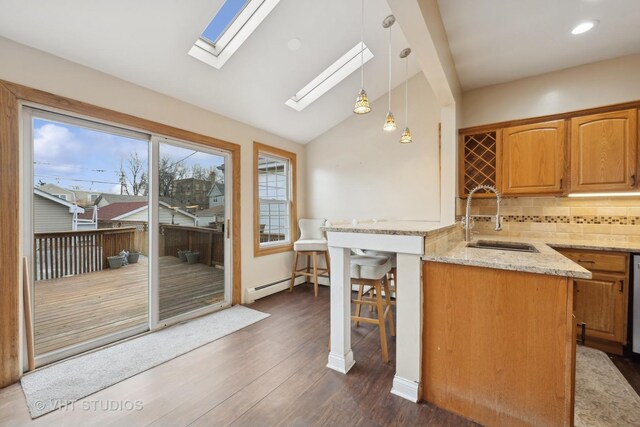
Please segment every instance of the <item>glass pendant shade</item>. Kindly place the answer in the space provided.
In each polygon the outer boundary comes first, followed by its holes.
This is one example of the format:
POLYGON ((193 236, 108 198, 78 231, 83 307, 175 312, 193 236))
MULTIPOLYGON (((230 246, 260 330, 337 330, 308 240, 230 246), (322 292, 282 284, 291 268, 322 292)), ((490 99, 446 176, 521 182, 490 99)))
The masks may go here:
POLYGON ((406 144, 408 143, 412 143, 412 138, 410 130, 408 127, 405 127, 402 134, 400 141, 400 143, 406 144))
POLYGON ((397 129, 397 126, 392 112, 390 111, 389 111, 386 116, 385 125, 384 123, 383 130, 386 131, 393 131, 397 129))
POLYGON ((370 112, 371 110, 368 99, 367 95, 364 89, 361 89, 355 103, 354 109, 354 113, 359 114, 365 114, 370 112))

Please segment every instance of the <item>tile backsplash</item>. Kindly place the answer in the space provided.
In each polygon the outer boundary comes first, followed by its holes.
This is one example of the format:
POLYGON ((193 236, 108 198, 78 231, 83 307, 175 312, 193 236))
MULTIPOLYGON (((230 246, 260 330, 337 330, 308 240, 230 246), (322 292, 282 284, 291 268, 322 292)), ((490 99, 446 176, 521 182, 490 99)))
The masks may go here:
MULTIPOLYGON (((544 238, 553 237, 603 241, 640 242, 640 197, 610 197, 579 198, 557 197, 519 197, 517 198, 502 198, 501 211, 503 232, 495 232, 494 217, 475 218, 475 225, 472 231, 484 234, 506 234, 517 236, 536 238, 544 238)), ((471 215, 495 215, 495 199, 473 199, 471 215)), ((457 199, 456 213, 459 218, 465 214, 466 199, 457 199)))

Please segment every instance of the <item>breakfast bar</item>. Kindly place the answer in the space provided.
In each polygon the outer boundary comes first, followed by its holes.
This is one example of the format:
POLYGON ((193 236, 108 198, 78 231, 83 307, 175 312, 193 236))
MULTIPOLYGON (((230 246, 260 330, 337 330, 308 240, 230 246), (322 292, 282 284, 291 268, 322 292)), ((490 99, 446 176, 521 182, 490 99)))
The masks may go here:
POLYGON ((331 350, 329 354, 327 367, 346 374, 356 362, 351 347, 351 288, 350 265, 351 249, 365 249, 397 253, 397 289, 396 306, 397 310, 396 367, 391 393, 415 402, 419 401, 419 390, 421 371, 421 319, 422 283, 421 279, 422 259, 425 247, 425 239, 442 234, 454 226, 443 227, 434 222, 408 221, 389 221, 331 225, 323 228, 327 233, 331 264, 331 306, 330 310, 331 330, 331 350))
POLYGON ((413 402, 425 401, 483 424, 518 423, 535 418, 534 424, 571 425, 574 398, 575 324, 573 313, 573 280, 591 278, 591 273, 543 242, 509 236, 493 236, 465 241, 460 224, 443 227, 433 223, 406 221, 372 221, 355 223, 326 226, 331 262, 331 345, 327 368, 346 374, 357 361, 351 347, 352 301, 351 250, 395 252, 397 261, 396 323, 397 327, 395 371, 391 393, 413 402), (525 390, 536 390, 531 396, 525 390))

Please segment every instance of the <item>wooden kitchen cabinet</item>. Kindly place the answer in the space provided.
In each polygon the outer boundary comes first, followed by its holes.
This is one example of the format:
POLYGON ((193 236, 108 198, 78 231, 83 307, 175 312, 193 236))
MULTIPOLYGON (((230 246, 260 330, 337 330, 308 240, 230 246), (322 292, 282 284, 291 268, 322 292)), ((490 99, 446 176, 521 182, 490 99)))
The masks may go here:
POLYGON ((575 339, 575 323, 572 312, 573 300, 573 282, 572 278, 435 262, 424 262, 423 269, 422 381, 423 400, 482 424, 492 426, 572 426, 573 422, 575 339))
POLYGON ((637 109, 630 109, 572 118, 570 142, 571 148, 571 159, 570 163, 571 177, 570 188, 572 192, 612 191, 628 191, 637 187, 637 152, 638 148, 637 109))
POLYGON ((565 144, 566 136, 564 119, 548 122, 503 128, 502 143, 502 191, 504 195, 532 195, 536 194, 557 195, 563 194, 565 162, 565 144))
POLYGON ((592 279, 574 279, 574 311, 577 323, 585 322, 586 328, 586 345, 617 354, 622 354, 622 347, 626 344, 627 340, 628 287, 629 283, 629 254, 592 251, 566 250, 559 250, 561 253, 592 272, 592 279))
MULTIPOLYGON (((459 148, 459 171, 460 175, 459 182, 459 197, 466 197, 472 189, 479 185, 486 185, 493 186, 500 189, 499 158, 501 143, 501 129, 487 130, 489 131, 465 133, 460 135, 459 148)), ((473 194, 473 198, 495 197, 494 193, 481 190, 473 194)))

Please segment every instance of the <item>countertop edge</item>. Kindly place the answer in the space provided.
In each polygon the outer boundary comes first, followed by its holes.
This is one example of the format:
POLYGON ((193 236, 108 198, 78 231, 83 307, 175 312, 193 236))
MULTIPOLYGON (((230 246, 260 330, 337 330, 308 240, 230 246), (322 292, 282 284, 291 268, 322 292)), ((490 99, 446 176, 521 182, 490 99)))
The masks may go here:
POLYGON ((423 261, 427 261, 450 264, 488 268, 498 270, 514 271, 535 274, 550 275, 554 276, 581 279, 592 279, 592 274, 587 271, 586 273, 575 271, 571 271, 560 269, 546 268, 537 266, 506 264, 497 264, 489 261, 479 260, 460 260, 451 258, 446 256, 430 255, 423 255, 423 261))
MULTIPOLYGON (((452 224, 445 226, 438 227, 431 230, 401 230, 392 228, 384 229, 380 229, 360 228, 352 226, 323 226, 321 229, 326 232, 333 232, 356 233, 369 234, 392 235, 422 236, 427 237, 444 232, 456 226, 458 224, 452 224)), ((380 222, 379 224, 384 224, 384 222, 380 222)))

